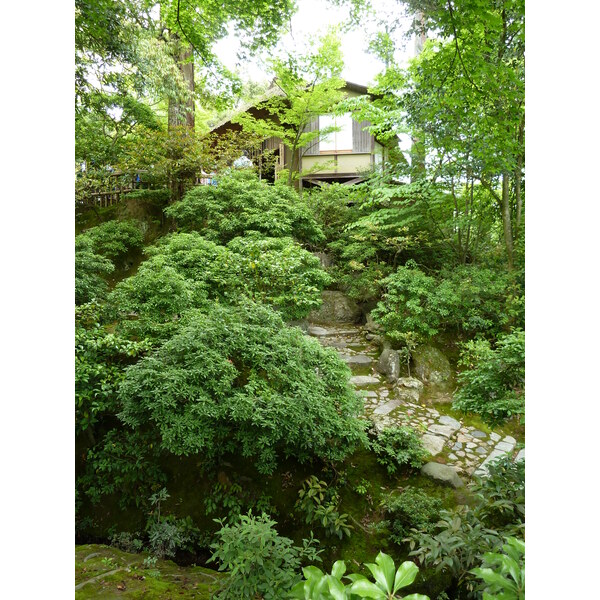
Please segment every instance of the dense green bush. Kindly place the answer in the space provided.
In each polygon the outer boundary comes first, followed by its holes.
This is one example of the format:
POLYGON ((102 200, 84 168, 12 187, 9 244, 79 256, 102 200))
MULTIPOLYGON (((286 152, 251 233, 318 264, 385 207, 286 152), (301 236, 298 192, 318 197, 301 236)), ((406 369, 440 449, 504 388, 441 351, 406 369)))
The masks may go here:
POLYGON ((331 279, 320 267, 319 260, 301 247, 290 238, 265 238, 254 236, 233 239, 225 248, 194 233, 169 234, 147 252, 151 257, 142 264, 136 274, 118 284, 109 301, 122 316, 135 312, 136 321, 127 324, 125 328, 156 336, 158 332, 151 329, 153 324, 171 332, 175 326, 173 319, 189 308, 204 306, 208 298, 235 305, 243 296, 269 304, 278 310, 284 319, 301 319, 321 304, 321 290, 331 279))
POLYGON ((362 407, 360 400, 349 384, 350 371, 333 350, 324 348, 297 328, 286 327, 280 316, 267 307, 247 302, 233 308, 215 304, 206 315, 195 310, 189 313, 179 333, 167 342, 153 355, 128 368, 120 389, 120 397, 123 403, 122 420, 132 428, 155 431, 160 441, 160 447, 177 455, 200 454, 206 462, 230 452, 255 459, 259 472, 272 473, 280 455, 293 456, 302 461, 318 457, 333 460, 341 460, 365 440, 362 422, 357 419, 362 407))
POLYGON ((390 475, 394 474, 399 468, 407 467, 420 468, 428 455, 416 431, 410 427, 406 426, 403 427, 390 427, 376 433, 375 437, 371 440, 371 447, 377 456, 377 461, 385 467, 390 475))
POLYGON ((214 550, 211 560, 220 562, 219 571, 228 570, 230 574, 217 598, 224 600, 253 600, 258 597, 267 600, 279 600, 286 597, 291 589, 300 579, 299 570, 303 560, 313 561, 320 560, 314 546, 319 540, 304 540, 303 548, 295 546, 292 540, 279 535, 275 528, 276 523, 266 515, 254 516, 250 513, 241 517, 235 524, 225 524, 220 520, 221 528, 216 534, 217 541, 211 546, 214 550))
POLYGON ((384 501, 383 505, 386 512, 386 517, 390 522, 392 533, 390 537, 396 544, 402 544, 412 528, 424 531, 430 531, 438 520, 442 504, 440 499, 432 496, 417 488, 408 487, 399 494, 391 496, 384 501))
POLYGON ((123 221, 111 220, 91 228, 84 232, 80 237, 84 237, 91 241, 92 246, 95 252, 113 261, 123 256, 133 249, 142 247, 144 239, 144 235, 139 223, 134 221, 123 221))
POLYGON ((469 598, 475 597, 475 583, 471 569, 481 564, 482 557, 488 552, 499 552, 506 536, 522 538, 524 525, 525 467, 524 461, 513 463, 508 456, 499 459, 489 467, 489 476, 484 479, 477 480, 473 486, 474 502, 473 506, 461 506, 452 510, 441 510, 440 519, 431 532, 414 532, 409 533, 410 541, 411 555, 416 557, 423 566, 434 568, 438 573, 447 572, 452 575, 458 587, 466 593, 469 598))
POLYGON ((349 186, 337 183, 326 184, 321 187, 305 192, 308 196, 308 202, 317 222, 324 232, 326 242, 331 242, 341 237, 346 226, 356 220, 359 214, 355 203, 359 194, 358 190, 353 186, 349 186))
POLYGON ((106 294, 108 287, 104 277, 114 271, 114 266, 111 261, 95 252, 91 240, 82 236, 77 236, 75 244, 75 303, 78 305, 90 302, 95 299, 102 299, 106 294))
POLYGON ((180 202, 176 202, 165 210, 166 215, 176 219, 179 229, 186 231, 199 231, 210 240, 224 244, 236 237, 254 231, 270 237, 293 237, 299 241, 311 243, 317 243, 323 239, 323 234, 307 206, 291 187, 280 185, 274 186, 259 180, 254 172, 246 170, 236 170, 223 175, 216 186, 199 186, 189 191, 180 202))
POLYGON ((489 424, 501 423, 514 416, 524 414, 525 348, 525 333, 517 330, 512 333, 499 338, 493 350, 488 340, 474 340, 463 344, 459 365, 464 369, 458 376, 460 387, 454 398, 453 407, 458 410, 477 413, 489 424))

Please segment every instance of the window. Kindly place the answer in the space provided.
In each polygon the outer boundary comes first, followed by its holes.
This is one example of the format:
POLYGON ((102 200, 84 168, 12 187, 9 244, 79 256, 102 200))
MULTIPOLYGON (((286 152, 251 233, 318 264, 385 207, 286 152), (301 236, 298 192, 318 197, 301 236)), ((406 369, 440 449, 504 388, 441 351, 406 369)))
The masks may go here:
POLYGON ((331 132, 324 136, 320 136, 319 147, 319 152, 324 153, 347 151, 352 151, 353 146, 352 133, 352 118, 350 112, 340 116, 325 115, 319 117, 319 129, 322 130, 334 126, 340 130, 331 132))

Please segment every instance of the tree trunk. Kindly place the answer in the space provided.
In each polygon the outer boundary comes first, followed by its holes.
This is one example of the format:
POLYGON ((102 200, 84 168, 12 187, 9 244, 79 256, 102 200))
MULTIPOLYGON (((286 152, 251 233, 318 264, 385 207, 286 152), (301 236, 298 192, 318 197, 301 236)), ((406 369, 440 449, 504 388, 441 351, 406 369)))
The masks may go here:
POLYGON ((187 87, 188 95, 187 99, 183 100, 178 98, 169 97, 168 118, 168 127, 170 131, 173 127, 184 126, 194 130, 195 126, 195 112, 194 91, 195 87, 194 74, 194 67, 192 55, 192 48, 182 44, 179 40, 177 43, 177 60, 179 68, 187 87))
POLYGON ((502 201, 501 205, 502 211, 502 217, 506 250, 507 254, 508 267, 509 271, 513 269, 513 239, 511 217, 510 195, 509 176, 508 172, 504 172, 502 176, 502 201))
MULTIPOLYGON (((514 237, 516 241, 518 239, 522 216, 522 182, 523 158, 523 152, 519 152, 515 172, 515 188, 516 210, 515 226, 514 237)), ((519 146, 522 149, 524 140, 524 122, 523 120, 519 126, 518 138, 519 146)))

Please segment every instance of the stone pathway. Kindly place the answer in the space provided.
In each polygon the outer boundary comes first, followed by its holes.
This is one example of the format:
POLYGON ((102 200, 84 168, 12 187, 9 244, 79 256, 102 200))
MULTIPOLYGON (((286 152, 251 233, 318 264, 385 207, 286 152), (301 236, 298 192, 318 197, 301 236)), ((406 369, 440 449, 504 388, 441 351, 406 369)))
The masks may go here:
MULTIPOLYGON (((493 432, 488 434, 440 412, 431 406, 419 402, 405 393, 399 394, 398 389, 388 382, 385 376, 378 373, 375 369, 379 353, 378 347, 365 337, 366 331, 360 326, 347 324, 321 326, 309 325, 308 333, 316 338, 325 346, 334 348, 353 371, 351 382, 365 398, 365 415, 373 421, 379 430, 394 426, 410 426, 420 432, 425 447, 432 455, 441 458, 461 476, 486 476, 488 464, 505 453, 514 454, 517 442, 514 438, 493 432)), ((524 459, 524 450, 518 453, 516 460, 524 459)))

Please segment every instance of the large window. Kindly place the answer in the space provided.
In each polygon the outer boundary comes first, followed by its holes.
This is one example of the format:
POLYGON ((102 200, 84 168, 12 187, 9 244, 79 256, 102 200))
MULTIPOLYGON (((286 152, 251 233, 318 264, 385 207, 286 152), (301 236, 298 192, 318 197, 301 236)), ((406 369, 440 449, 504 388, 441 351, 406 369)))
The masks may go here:
POLYGON ((352 118, 350 113, 345 113, 347 114, 336 116, 327 115, 319 117, 319 127, 320 131, 333 126, 340 129, 329 133, 324 136, 320 135, 319 148, 320 153, 327 153, 344 151, 351 152, 353 148, 352 131, 352 118))

